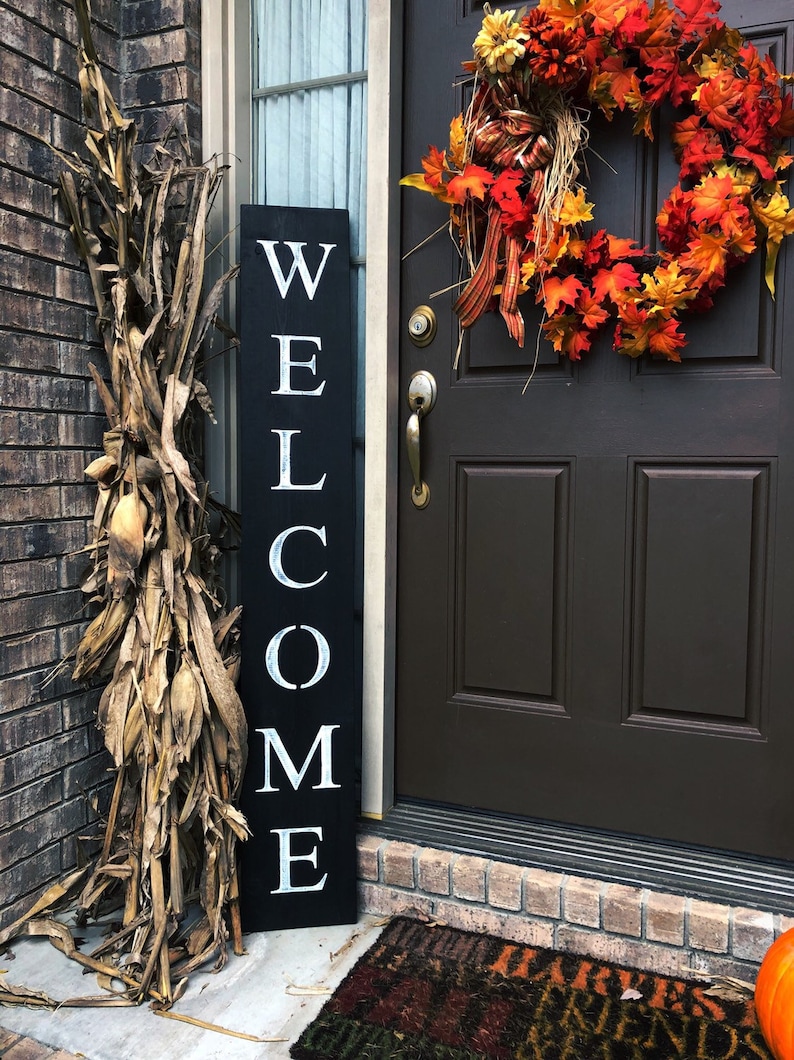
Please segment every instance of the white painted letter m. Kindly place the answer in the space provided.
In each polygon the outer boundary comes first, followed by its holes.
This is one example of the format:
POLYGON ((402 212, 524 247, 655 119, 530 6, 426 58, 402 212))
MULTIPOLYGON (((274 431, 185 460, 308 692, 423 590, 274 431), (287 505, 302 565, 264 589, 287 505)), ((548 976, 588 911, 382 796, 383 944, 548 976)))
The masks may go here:
POLYGON ((334 783, 332 773, 332 736, 334 731, 341 727, 338 725, 322 725, 319 729, 312 745, 300 769, 296 767, 275 728, 256 729, 264 736, 264 783, 257 793, 268 793, 280 790, 271 781, 271 750, 274 751, 293 789, 297 791, 306 775, 313 758, 319 750, 320 777, 319 782, 311 787, 317 789, 340 788, 339 784, 334 783))

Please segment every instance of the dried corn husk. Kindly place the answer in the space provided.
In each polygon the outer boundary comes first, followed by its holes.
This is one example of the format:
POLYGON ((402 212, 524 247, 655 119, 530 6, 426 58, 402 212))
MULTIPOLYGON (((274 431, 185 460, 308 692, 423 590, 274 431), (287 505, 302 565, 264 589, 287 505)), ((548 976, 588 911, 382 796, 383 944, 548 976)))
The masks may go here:
POLYGON ((136 151, 136 126, 121 115, 103 78, 92 39, 89 0, 75 0, 81 38, 79 80, 87 123, 86 160, 58 155, 69 166, 60 179, 61 196, 77 250, 88 269, 97 306, 97 326, 107 359, 107 370, 89 367, 108 420, 101 454, 85 470, 98 486, 92 541, 86 550, 93 564, 80 584, 97 611, 76 650, 74 680, 106 679, 96 716, 116 772, 100 851, 83 873, 52 889, 10 931, 47 935, 65 954, 99 973, 101 983, 122 979, 127 991, 112 1003, 140 1003, 148 998, 167 1008, 184 989, 186 975, 211 958, 222 968, 230 929, 236 952, 243 952, 237 897, 236 843, 247 836, 247 823, 235 805, 245 767, 246 723, 236 687, 239 610, 228 615, 219 604, 218 548, 209 531, 209 490, 193 447, 196 419, 212 405, 200 375, 200 347, 235 268, 219 280, 202 303, 207 210, 222 174, 216 166, 193 164, 179 135, 162 141, 144 165, 136 151), (107 905, 123 910, 123 927, 102 950, 103 962, 79 954, 67 930, 50 915, 77 893, 78 917, 100 912, 107 905), (204 910, 189 932, 180 925, 189 904, 199 900, 204 910))
POLYGON ((129 575, 134 573, 140 563, 143 553, 143 545, 144 529, 148 513, 145 503, 131 493, 123 497, 117 502, 110 521, 108 536, 108 564, 118 572, 129 575))
POLYGON ((109 475, 114 475, 118 470, 118 465, 115 460, 105 454, 92 461, 85 469, 85 474, 97 481, 105 480, 109 475))

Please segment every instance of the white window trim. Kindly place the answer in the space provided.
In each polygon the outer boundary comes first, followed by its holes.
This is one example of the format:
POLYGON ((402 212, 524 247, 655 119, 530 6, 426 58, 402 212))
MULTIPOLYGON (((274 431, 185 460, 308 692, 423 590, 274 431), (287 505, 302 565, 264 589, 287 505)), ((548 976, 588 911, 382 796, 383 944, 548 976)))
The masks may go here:
MULTIPOLYGON (((377 64, 368 61, 368 120, 367 234, 364 519, 363 683, 362 750, 362 814, 381 818, 394 800, 394 732, 396 553, 398 435, 399 244, 397 182, 400 176, 401 0, 368 0, 369 55, 379 56, 377 64)), ((217 204, 213 232, 226 234, 237 222, 240 205, 251 201, 250 158, 251 100, 250 49, 250 0, 207 0, 202 5, 202 101, 204 158, 217 154, 233 166, 217 204)), ((233 358, 218 358, 208 377, 220 424, 208 435, 207 470, 210 484, 233 508, 238 506, 236 371, 233 358)), ((237 261, 238 237, 230 238, 230 256, 237 261)), ((236 317, 233 291, 227 309, 230 319, 236 317)))

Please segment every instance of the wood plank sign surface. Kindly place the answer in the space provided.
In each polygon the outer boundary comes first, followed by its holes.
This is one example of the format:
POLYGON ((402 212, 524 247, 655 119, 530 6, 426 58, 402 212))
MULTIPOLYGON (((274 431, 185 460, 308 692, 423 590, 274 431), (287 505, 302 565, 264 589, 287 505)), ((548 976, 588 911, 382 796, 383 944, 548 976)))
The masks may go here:
POLYGON ((356 919, 354 758, 355 712, 353 586, 354 546, 352 364, 348 213, 341 211, 243 205, 241 213, 241 372, 240 376, 242 652, 241 693, 249 724, 249 758, 241 802, 253 834, 241 851, 241 901, 244 931, 351 923, 356 919))

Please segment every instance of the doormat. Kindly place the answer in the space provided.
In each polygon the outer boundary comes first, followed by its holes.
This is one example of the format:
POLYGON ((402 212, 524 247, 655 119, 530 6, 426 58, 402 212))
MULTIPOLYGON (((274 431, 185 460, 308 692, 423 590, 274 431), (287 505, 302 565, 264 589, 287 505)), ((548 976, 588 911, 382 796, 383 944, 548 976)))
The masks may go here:
POLYGON ((752 1001, 728 1001, 704 994, 710 985, 675 979, 577 956, 397 917, 356 965, 290 1051, 295 1060, 374 1060, 381 1057, 409 1060, 460 1060, 477 1057, 510 1060, 726 1060, 771 1059, 756 1022, 752 1001))

